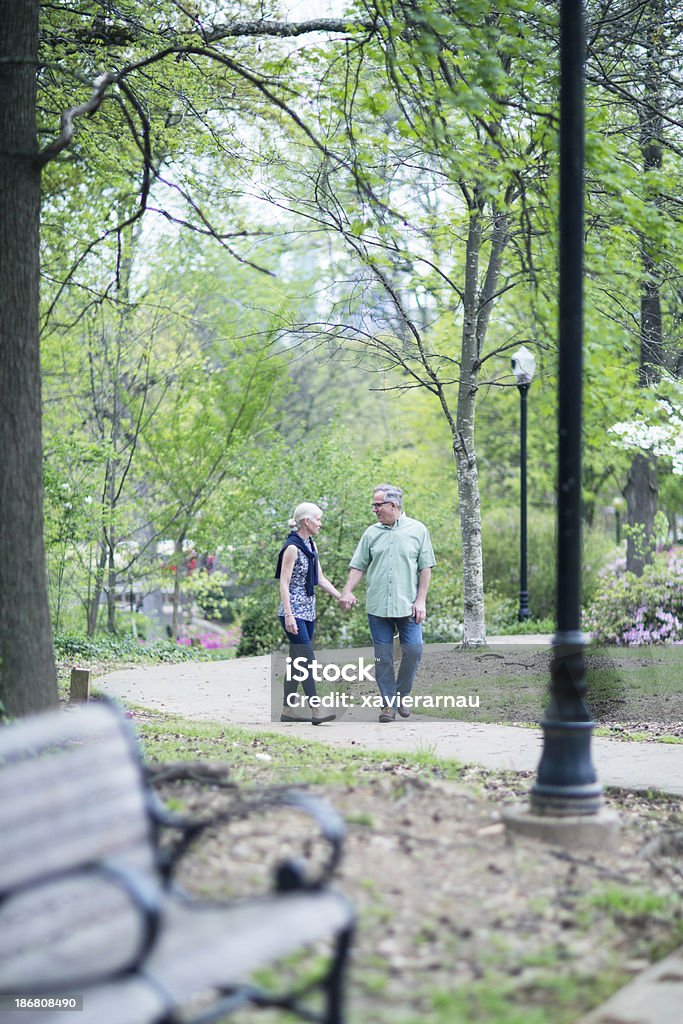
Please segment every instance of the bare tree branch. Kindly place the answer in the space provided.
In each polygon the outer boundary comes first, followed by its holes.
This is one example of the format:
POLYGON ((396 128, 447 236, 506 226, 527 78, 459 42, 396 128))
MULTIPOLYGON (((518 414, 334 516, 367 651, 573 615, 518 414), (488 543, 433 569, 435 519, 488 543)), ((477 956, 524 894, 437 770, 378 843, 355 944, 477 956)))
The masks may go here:
POLYGON ((69 109, 62 114, 60 126, 61 130, 59 136, 39 153, 37 159, 38 166, 42 168, 71 143, 74 133, 74 118, 95 113, 101 105, 111 84, 118 80, 118 75, 114 72, 108 72, 95 79, 89 100, 84 103, 69 109))

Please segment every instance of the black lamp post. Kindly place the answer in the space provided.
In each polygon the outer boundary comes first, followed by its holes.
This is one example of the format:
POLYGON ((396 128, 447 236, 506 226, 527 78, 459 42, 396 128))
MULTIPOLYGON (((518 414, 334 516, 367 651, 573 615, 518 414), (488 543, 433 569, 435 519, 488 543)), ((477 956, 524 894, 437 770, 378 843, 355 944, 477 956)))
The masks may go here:
POLYGON ((511 360, 513 372, 520 395, 520 583, 518 621, 527 621, 530 617, 528 594, 527 565, 527 395, 534 375, 536 362, 534 354, 523 345, 513 356, 511 360))
POLYGON ((557 628, 553 643, 549 706, 543 723, 543 751, 531 797, 531 811, 541 815, 568 816, 597 814, 602 804, 602 790, 591 761, 592 722, 583 701, 586 689, 584 649, 586 644, 580 629, 582 357, 583 299, 583 216, 584 194, 583 169, 584 129, 584 20, 582 0, 561 0, 560 67, 559 358, 557 588, 557 628))

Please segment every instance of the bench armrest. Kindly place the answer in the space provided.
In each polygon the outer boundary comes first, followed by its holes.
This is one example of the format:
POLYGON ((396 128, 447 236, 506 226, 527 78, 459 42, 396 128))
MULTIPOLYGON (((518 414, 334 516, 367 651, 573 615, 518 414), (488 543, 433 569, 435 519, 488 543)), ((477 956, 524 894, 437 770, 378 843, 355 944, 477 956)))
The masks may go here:
POLYGON ((234 792, 235 798, 232 806, 207 818, 195 819, 170 812, 158 801, 154 801, 152 813, 158 826, 179 832, 180 836, 161 853, 160 870, 166 881, 170 881, 180 860, 205 830, 273 808, 288 806, 302 811, 312 818, 329 848, 328 854, 320 870, 315 877, 307 877, 304 867, 297 860, 286 860, 276 867, 275 885, 278 891, 297 889, 316 890, 326 885, 341 859, 345 830, 343 819, 329 804, 306 791, 282 786, 259 791, 240 790, 234 783, 219 779, 214 771, 202 778, 195 765, 190 765, 185 776, 180 765, 174 765, 170 777, 176 780, 183 778, 219 785, 234 792))

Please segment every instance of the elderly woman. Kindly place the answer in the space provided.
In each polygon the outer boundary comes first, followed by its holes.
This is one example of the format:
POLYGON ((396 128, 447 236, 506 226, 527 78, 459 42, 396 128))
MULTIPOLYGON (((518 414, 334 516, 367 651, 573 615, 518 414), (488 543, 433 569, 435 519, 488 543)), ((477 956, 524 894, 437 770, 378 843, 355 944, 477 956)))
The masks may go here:
MULTIPOLYGON (((314 540, 321 528, 323 512, 313 502, 298 505, 288 523, 291 530, 279 554, 275 576, 280 580, 280 603, 278 614, 290 644, 291 665, 297 659, 304 659, 304 664, 299 660, 296 665, 306 672, 302 684, 306 699, 317 696, 315 684, 311 669, 315 656, 312 644, 316 619, 315 586, 318 585, 338 601, 341 594, 323 574, 314 540)), ((297 682, 286 678, 284 688, 284 702, 280 720, 284 722, 311 721, 314 726, 336 719, 336 714, 326 714, 315 708, 305 717, 293 697, 297 690, 297 682)))

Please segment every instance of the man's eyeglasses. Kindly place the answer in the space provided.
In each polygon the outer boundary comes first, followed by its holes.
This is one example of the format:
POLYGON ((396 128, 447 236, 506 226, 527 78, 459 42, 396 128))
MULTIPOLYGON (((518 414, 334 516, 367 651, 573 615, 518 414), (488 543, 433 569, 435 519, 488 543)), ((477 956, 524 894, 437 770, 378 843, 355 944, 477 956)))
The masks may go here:
POLYGON ((371 506, 373 510, 378 510, 383 505, 391 502, 387 500, 380 502, 373 502, 371 506))

